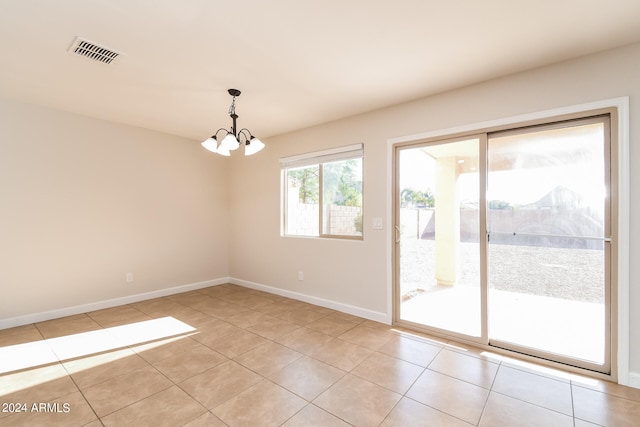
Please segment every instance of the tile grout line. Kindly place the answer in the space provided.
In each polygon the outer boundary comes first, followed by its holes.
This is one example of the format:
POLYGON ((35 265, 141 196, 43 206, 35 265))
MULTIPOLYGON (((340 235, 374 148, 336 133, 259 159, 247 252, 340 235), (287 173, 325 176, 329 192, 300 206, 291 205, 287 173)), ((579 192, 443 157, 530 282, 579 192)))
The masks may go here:
POLYGON ((489 398, 491 397, 491 393, 494 393, 493 387, 494 387, 497 378, 499 373, 502 366, 502 362, 501 360, 499 364, 498 362, 498 367, 495 374, 493 379, 489 388, 489 392, 486 399, 477 424, 478 425, 480 424, 485 413, 487 408, 489 398))
MULTIPOLYGON (((101 423, 103 426, 102 417, 98 416, 93 405, 89 402, 84 393, 83 390, 77 383, 60 358, 53 349, 52 350, 58 359, 58 363, 63 367, 68 376, 96 417, 101 423)), ((152 364, 142 357, 129 345, 128 345, 116 350, 128 349, 136 356, 141 358, 148 366, 152 368, 174 385, 177 386, 174 382, 160 371, 152 364)), ((133 402, 105 415, 105 417, 110 415, 152 396, 171 388, 171 386, 161 390, 134 402, 133 402)), ((129 374, 134 371, 124 373, 87 387, 88 388, 104 383, 114 378, 120 377, 129 374)), ((100 324, 97 320, 92 318, 88 313, 83 313, 99 325, 102 330, 109 328, 100 324)), ((69 360, 78 360, 99 354, 102 354, 106 352, 102 352, 84 356, 80 358, 69 360)), ((129 307, 134 309, 142 314, 147 315, 134 307, 129 307)), ((135 370, 133 371, 144 369, 144 367, 135 370)), ((37 328, 37 325, 33 325, 37 328)))
POLYGON ((467 421, 455 415, 451 414, 433 406, 424 403, 414 399, 412 397, 408 396, 404 396, 404 398, 408 399, 416 403, 427 407, 438 412, 461 421, 467 424, 474 425, 467 421))
POLYGON ((575 427, 576 420, 575 413, 574 393, 573 392, 573 383, 571 379, 569 382, 570 393, 571 397, 571 402, 572 416, 573 426, 575 427))
MULTIPOLYGON (((158 373, 169 381, 172 384, 168 387, 157 391, 145 397, 130 403, 108 414, 105 414, 103 418, 116 413, 122 410, 145 400, 168 390, 173 387, 176 387, 186 394, 198 404, 206 410, 209 411, 203 404, 191 396, 184 390, 175 382, 161 371, 154 365, 150 362, 138 355, 132 348, 126 347, 135 353, 134 354, 143 359, 145 363, 146 363, 158 373)), ((129 375, 133 371, 119 375, 121 376, 125 375, 129 375)), ((145 368, 140 368, 136 370, 144 369, 145 368)), ((102 423, 102 418, 99 418, 101 421, 102 423)), ((190 420, 190 422, 194 420, 190 420)))
MULTIPOLYGON (((102 420, 97 414, 94 407, 88 400, 83 390, 77 383, 67 368, 63 361, 59 361, 60 364, 65 371, 68 377, 72 382, 96 418, 101 425, 104 426, 102 420)), ((103 330, 105 328, 98 324, 103 330)), ((87 317, 91 317, 87 315, 87 317)))
POLYGON ((512 396, 493 390, 490 391, 493 392, 493 393, 522 402, 526 404, 530 405, 549 411, 569 417, 574 418, 573 416, 563 412, 534 403, 527 401, 517 397, 512 396))

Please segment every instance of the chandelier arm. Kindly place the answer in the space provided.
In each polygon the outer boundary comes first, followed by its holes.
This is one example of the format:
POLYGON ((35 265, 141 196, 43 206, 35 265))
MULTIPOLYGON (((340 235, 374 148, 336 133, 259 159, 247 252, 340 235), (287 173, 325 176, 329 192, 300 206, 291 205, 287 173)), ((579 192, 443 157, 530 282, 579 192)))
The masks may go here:
POLYGON ((212 136, 213 137, 217 137, 217 134, 222 130, 223 130, 228 133, 227 134, 231 133, 230 131, 225 128, 221 128, 217 130, 212 136))
POLYGON ((238 138, 239 140, 240 136, 244 136, 245 142, 247 144, 249 144, 251 139, 253 136, 250 131, 246 128, 242 128, 238 133, 238 138), (248 137, 247 135, 248 133, 248 137))

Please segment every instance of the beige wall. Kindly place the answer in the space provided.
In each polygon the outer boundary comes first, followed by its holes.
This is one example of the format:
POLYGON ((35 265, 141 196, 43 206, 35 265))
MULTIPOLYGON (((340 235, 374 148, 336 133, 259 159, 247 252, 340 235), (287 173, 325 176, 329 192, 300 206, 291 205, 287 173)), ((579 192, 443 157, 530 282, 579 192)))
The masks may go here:
POLYGON ((388 227, 381 231, 372 229, 372 217, 382 217, 388 221, 388 138, 440 130, 540 111, 624 96, 630 96, 631 213, 630 328, 630 371, 640 372, 640 265, 634 261, 640 258, 640 222, 636 220, 640 211, 640 170, 636 165, 640 165, 640 107, 640 44, 623 48, 491 81, 481 84, 269 139, 266 148, 260 155, 250 159, 232 158, 229 183, 231 208, 230 276, 243 280, 354 306, 377 313, 387 314, 389 285, 388 227), (352 241, 285 238, 280 236, 279 158, 316 150, 364 142, 365 152, 364 175, 364 241, 352 241), (297 273, 304 270, 304 281, 298 281, 297 273))
POLYGON ((227 181, 228 163, 207 152, 195 141, 132 127, 115 124, 1 99, 0 107, 0 320, 45 312, 220 278, 228 276, 228 204, 227 181), (134 283, 126 284, 125 277, 126 272, 134 272, 134 283))
POLYGON ((388 315, 389 271, 388 139, 610 98, 630 95, 631 216, 630 247, 630 371, 640 372, 640 266, 636 261, 640 255, 640 223, 636 219, 640 210, 640 154, 640 108, 640 44, 512 76, 269 139, 265 150, 254 157, 234 156, 229 159, 211 155, 195 141, 5 100, 0 102, 0 320, 228 277, 351 306, 382 316, 388 315), (364 142, 364 241, 281 238, 279 157, 364 142), (372 218, 383 217, 385 230, 372 230, 372 218), (135 283, 124 284, 125 272, 134 272, 135 283), (298 281, 298 271, 304 271, 304 281, 298 281))

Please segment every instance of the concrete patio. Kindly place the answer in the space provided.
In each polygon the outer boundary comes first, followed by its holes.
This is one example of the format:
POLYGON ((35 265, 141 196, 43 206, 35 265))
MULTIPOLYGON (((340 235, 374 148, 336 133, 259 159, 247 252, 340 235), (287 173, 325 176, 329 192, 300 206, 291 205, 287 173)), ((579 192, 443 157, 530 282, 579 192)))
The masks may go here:
MULTIPOLYGON (((572 301, 564 299, 498 290, 489 290, 489 338, 526 347, 544 349, 550 352, 599 364, 604 362, 605 347, 604 322, 605 311, 604 304, 572 301)), ((401 319, 472 336, 480 336, 480 287, 460 286, 438 286, 401 304, 401 319)))

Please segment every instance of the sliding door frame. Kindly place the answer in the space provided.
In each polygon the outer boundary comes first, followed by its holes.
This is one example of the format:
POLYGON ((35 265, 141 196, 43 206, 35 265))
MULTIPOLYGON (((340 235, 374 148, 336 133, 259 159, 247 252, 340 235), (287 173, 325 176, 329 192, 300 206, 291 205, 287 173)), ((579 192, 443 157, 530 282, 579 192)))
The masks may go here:
MULTIPOLYGON (((624 384, 629 384, 629 305, 628 301, 629 289, 628 273, 629 269, 629 164, 628 160, 629 142, 628 97, 624 97, 524 115, 459 127, 388 139, 388 152, 390 163, 389 176, 391 183, 388 194, 390 225, 389 241, 390 295, 390 321, 396 324, 483 348, 498 353, 503 353, 539 363, 615 381, 624 384), (611 229, 610 308, 610 372, 606 374, 589 371, 585 369, 490 346, 488 342, 487 307, 488 288, 485 283, 481 284, 482 337, 477 340, 456 334, 404 322, 400 319, 399 276, 398 250, 396 226, 399 222, 398 182, 398 149, 457 138, 473 137, 478 135, 518 128, 589 117, 604 114, 610 115, 610 171, 609 195, 611 200, 611 229)), ((480 150, 481 188, 486 188, 486 137, 480 150)), ((481 209, 480 228, 486 230, 486 210, 481 209)), ((486 257, 486 239, 481 239, 481 256, 486 257)), ((481 190, 481 206, 486 206, 485 192, 481 190)), ((482 275, 486 281, 487 271, 481 271, 482 275)), ((486 270, 486 263, 482 262, 480 267, 486 270)))
MULTIPOLYGON (((612 253, 611 249, 615 241, 613 211, 612 206, 614 201, 608 196, 612 185, 612 173, 615 169, 611 164, 613 157, 611 139, 611 128, 612 112, 608 110, 603 114, 589 114, 584 117, 566 119, 562 116, 559 121, 553 120, 548 123, 530 126, 516 127, 508 131, 488 132, 488 142, 495 137, 502 137, 508 135, 531 134, 537 131, 564 129, 582 125, 599 123, 603 125, 603 136, 604 184, 607 192, 604 203, 603 243, 604 267, 605 274, 604 281, 604 346, 605 351, 604 360, 602 365, 560 354, 554 354, 539 348, 528 347, 524 345, 489 337, 488 345, 506 350, 510 350, 540 358, 551 358, 560 363, 598 372, 608 375, 611 373, 611 360, 613 355, 612 338, 612 325, 615 312, 611 297, 612 281, 612 253)), ((491 232, 487 229, 487 234, 491 232)))
MULTIPOLYGON (((470 139, 478 139, 478 164, 479 184, 480 188, 486 188, 487 156, 487 133, 481 132, 479 133, 469 133, 394 145, 393 156, 394 167, 393 190, 393 274, 393 323, 419 330, 435 333, 444 336, 449 336, 464 341, 482 345, 488 342, 488 324, 487 319, 488 295, 486 263, 480 262, 480 320, 481 324, 479 337, 474 337, 457 332, 434 327, 426 327, 422 324, 400 319, 401 311, 400 284, 400 253, 399 249, 400 237, 400 205, 398 196, 401 190, 399 186, 400 157, 399 152, 404 149, 417 148, 454 143, 470 139)), ((479 249, 480 259, 486 259, 487 251, 487 239, 482 237, 486 235, 486 222, 487 214, 485 209, 479 209, 479 249)), ((486 193, 479 190, 479 207, 486 206, 486 193)))

